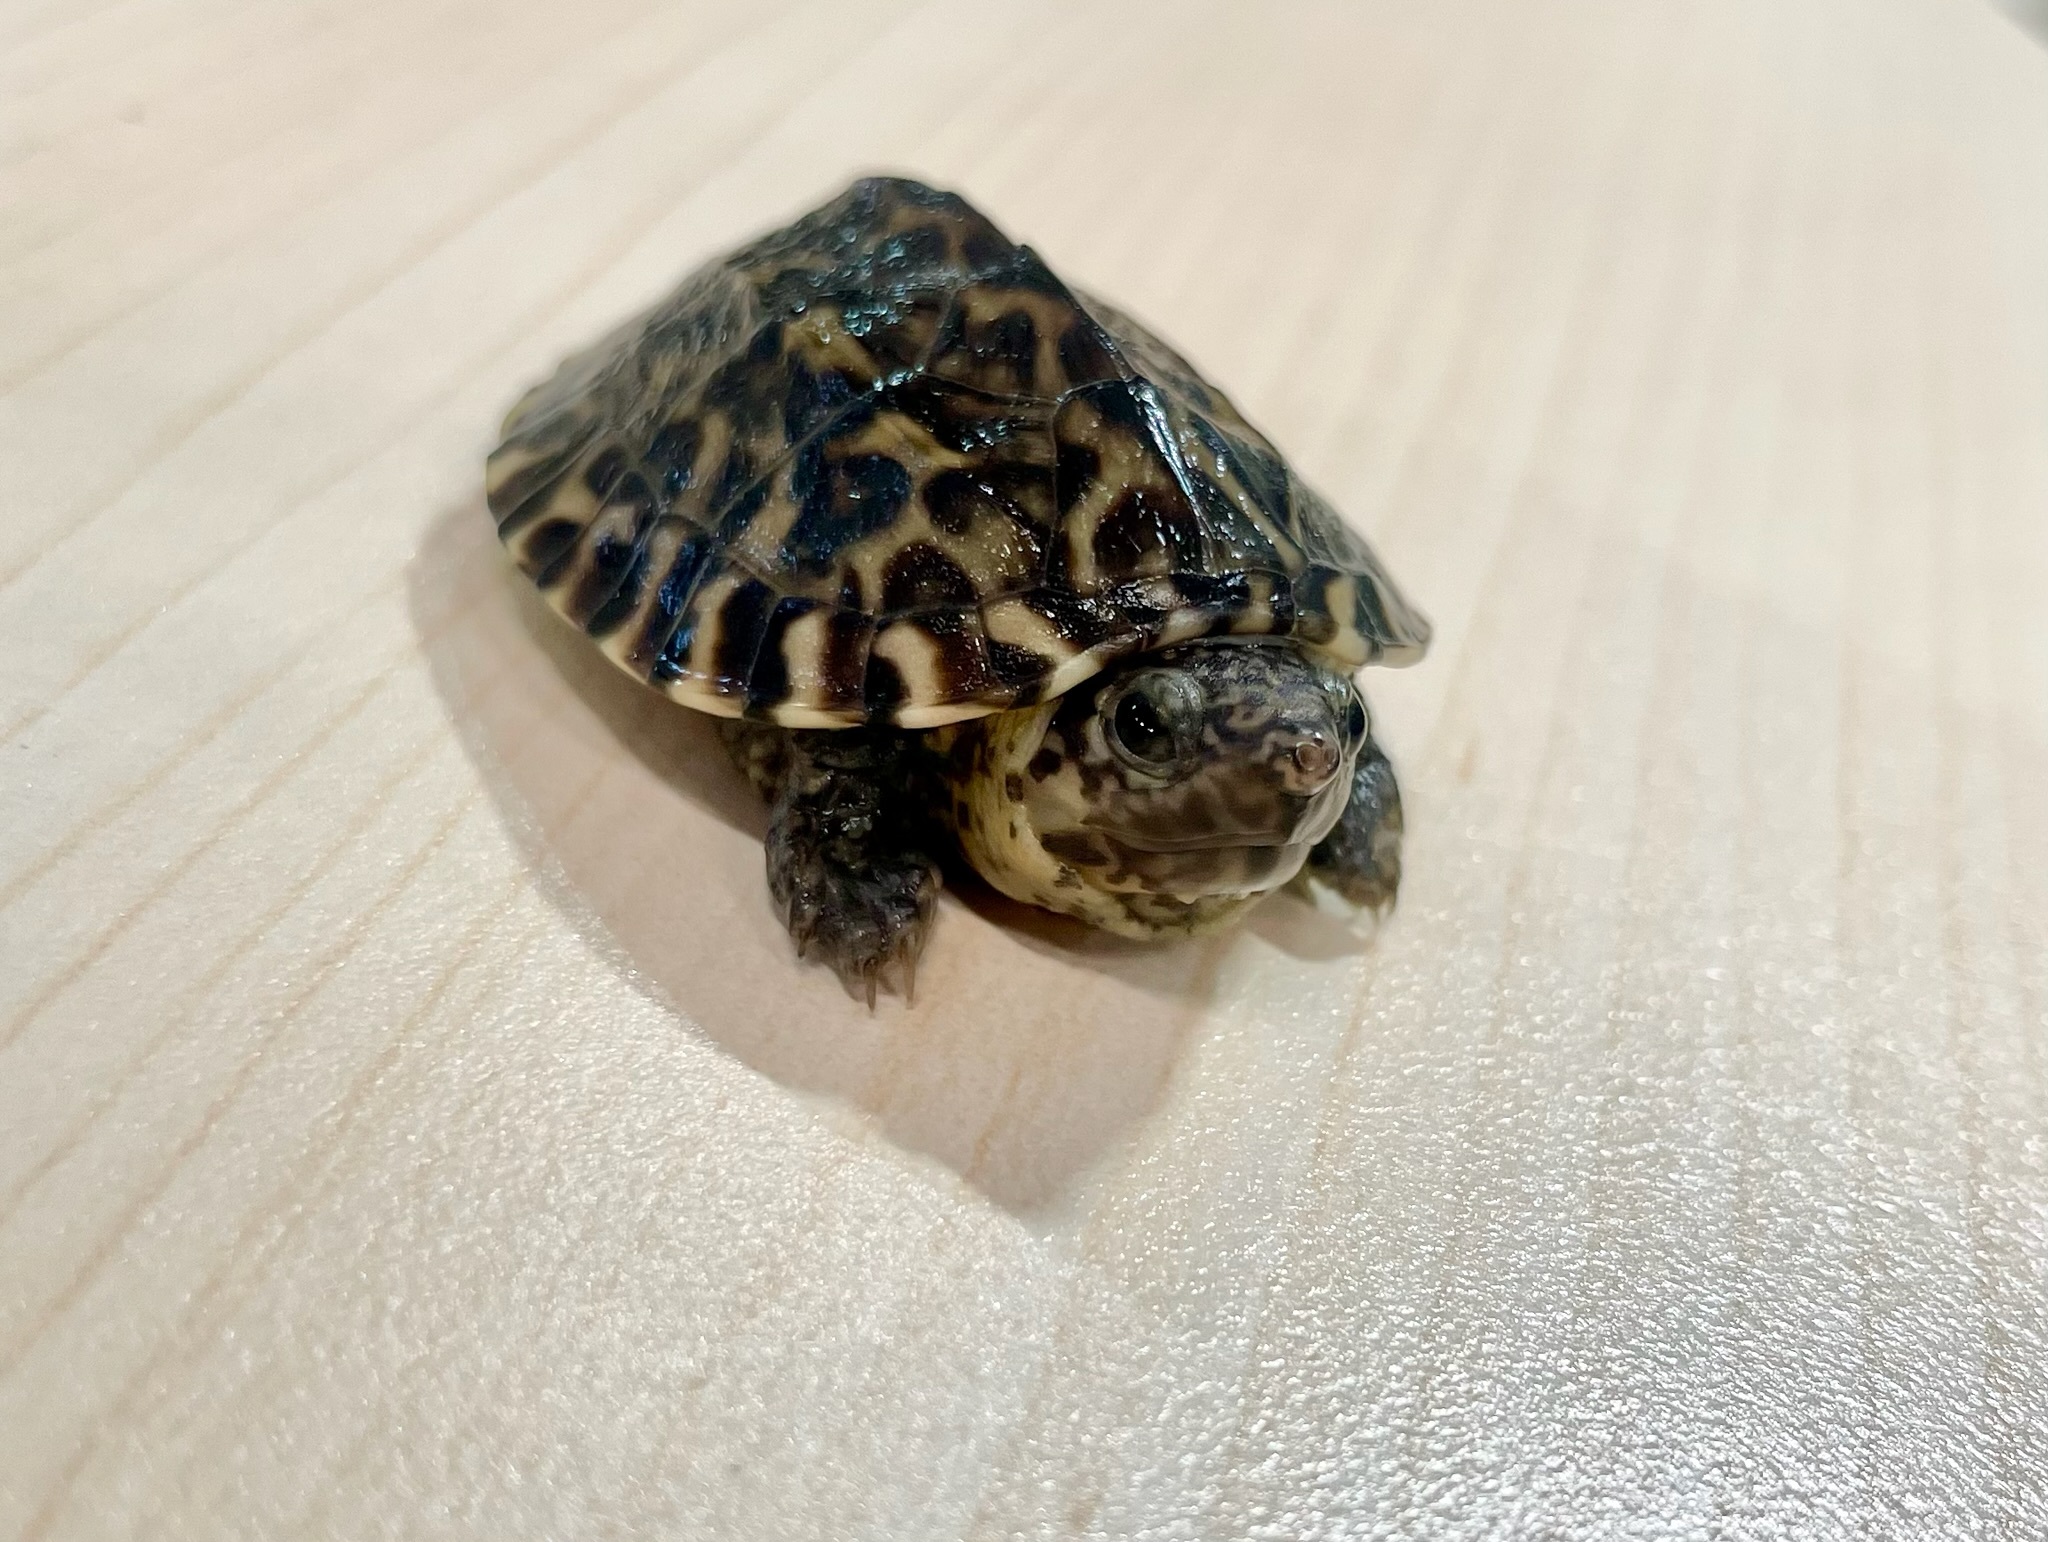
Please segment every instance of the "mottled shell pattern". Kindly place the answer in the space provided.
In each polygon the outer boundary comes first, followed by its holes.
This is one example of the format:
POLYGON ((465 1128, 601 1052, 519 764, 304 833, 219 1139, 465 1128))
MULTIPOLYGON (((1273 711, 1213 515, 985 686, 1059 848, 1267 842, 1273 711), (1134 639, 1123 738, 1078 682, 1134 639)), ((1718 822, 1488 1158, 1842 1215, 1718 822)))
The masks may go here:
POLYGON ((513 408, 487 470, 488 501, 517 565, 621 667, 689 707, 808 728, 886 722, 919 729, 1058 696, 1117 656, 1211 634, 1294 636, 1347 667, 1420 658, 1429 632, 1367 548, 1216 389, 1134 320, 1072 289, 959 197, 899 178, 861 180, 822 208, 693 274, 675 293, 575 358, 513 408))

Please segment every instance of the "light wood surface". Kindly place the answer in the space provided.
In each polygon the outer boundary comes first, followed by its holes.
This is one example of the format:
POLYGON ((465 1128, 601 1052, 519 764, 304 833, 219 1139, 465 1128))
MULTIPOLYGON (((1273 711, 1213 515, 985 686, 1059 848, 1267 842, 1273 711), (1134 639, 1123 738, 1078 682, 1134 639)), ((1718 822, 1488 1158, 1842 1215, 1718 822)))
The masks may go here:
POLYGON ((2048 1511, 2048 55, 1992 6, 1959 0, 1140 6, 461 1, 8 0, 0 31, 0 1538, 2042 1538, 2048 1511), (1410 799, 1409 879, 1378 938, 1284 898, 1231 940, 1148 953, 948 898, 915 1004, 867 1013, 792 958, 764 896, 756 810, 693 720, 605 672, 505 568, 480 505, 480 459, 517 389, 696 261, 880 166, 957 186, 1065 270, 1180 341, 1359 523, 1439 627, 1425 665, 1367 681, 1410 799))

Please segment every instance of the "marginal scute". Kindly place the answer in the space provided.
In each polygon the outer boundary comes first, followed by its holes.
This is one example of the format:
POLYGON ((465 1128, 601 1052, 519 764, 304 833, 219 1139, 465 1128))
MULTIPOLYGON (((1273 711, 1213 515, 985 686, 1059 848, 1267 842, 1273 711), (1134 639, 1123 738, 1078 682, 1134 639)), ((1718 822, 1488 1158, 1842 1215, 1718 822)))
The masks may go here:
POLYGON ((667 298, 573 357, 515 404, 486 470, 487 499, 516 563, 616 664, 689 706, 803 726, 938 725, 1056 696, 1126 653, 1205 635, 1294 636, 1343 663, 1412 661, 1428 643, 1428 625, 1393 585, 1371 550, 1183 356, 1120 310, 1076 291, 959 197, 902 179, 868 178, 796 222, 704 267, 667 298))
POLYGON ((708 673, 721 685, 721 695, 734 695, 744 693, 779 599, 769 587, 753 577, 742 577, 721 597, 708 673))
POLYGON ((908 727, 929 727, 978 715, 977 706, 1000 688, 989 658, 981 616, 973 609, 941 609, 885 621, 877 626, 870 658, 870 689, 891 697, 891 720, 908 727))
POLYGON ((683 521, 657 517, 640 544, 637 583, 629 599, 622 595, 611 602, 621 609, 613 625, 597 640, 608 658, 642 679, 654 681, 656 664, 707 554, 707 541, 683 521))
POLYGON ((770 614, 749 678, 745 715, 816 727, 844 726, 862 721, 866 715, 862 695, 874 625, 870 618, 799 597, 784 597, 770 614))
POLYGON ((554 518, 529 527, 519 541, 510 548, 518 567, 541 588, 545 589, 568 561, 572 560, 585 525, 571 518, 554 518))

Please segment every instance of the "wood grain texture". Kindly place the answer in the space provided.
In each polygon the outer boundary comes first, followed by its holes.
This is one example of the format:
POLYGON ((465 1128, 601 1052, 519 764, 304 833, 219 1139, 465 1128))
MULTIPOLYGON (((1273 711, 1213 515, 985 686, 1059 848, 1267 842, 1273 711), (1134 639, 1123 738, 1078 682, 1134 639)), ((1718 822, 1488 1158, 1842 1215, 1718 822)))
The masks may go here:
POLYGON ((267 5, 245 0, 12 0, 0 34, 0 1537, 2036 1538, 2048 1533, 2048 79, 2048 53, 1973 0, 956 6, 838 0, 267 5), (1064 270, 1174 337, 1361 524, 1439 627, 1427 664, 1367 681, 1409 795, 1409 875, 1399 912, 1375 939, 1288 899, 1207 946, 1137 951, 949 897, 916 1004, 868 1015, 790 957, 760 881, 759 816, 695 720, 634 691, 546 614, 494 550, 478 479, 497 416, 520 386, 697 260, 879 166, 960 187, 1064 270))

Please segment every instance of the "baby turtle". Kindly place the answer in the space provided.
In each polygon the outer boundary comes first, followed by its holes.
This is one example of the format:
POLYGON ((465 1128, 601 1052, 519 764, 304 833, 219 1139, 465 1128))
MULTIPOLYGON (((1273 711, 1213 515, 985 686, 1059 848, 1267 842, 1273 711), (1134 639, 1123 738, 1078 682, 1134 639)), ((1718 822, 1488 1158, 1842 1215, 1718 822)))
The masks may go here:
POLYGON ((503 542, 550 602, 622 668, 679 703, 721 717, 729 751, 770 804, 767 882, 800 952, 819 954, 872 1003, 878 982, 909 986, 947 863, 957 853, 1001 892, 1130 937, 1181 935, 1214 928, 1303 871, 1376 910, 1394 899, 1402 822, 1398 790, 1351 672, 1420 658, 1430 631, 1363 543, 1223 396, 1174 351, 1122 312, 1075 290, 958 196, 903 179, 873 178, 698 272, 519 400, 488 463, 488 497, 503 542))

